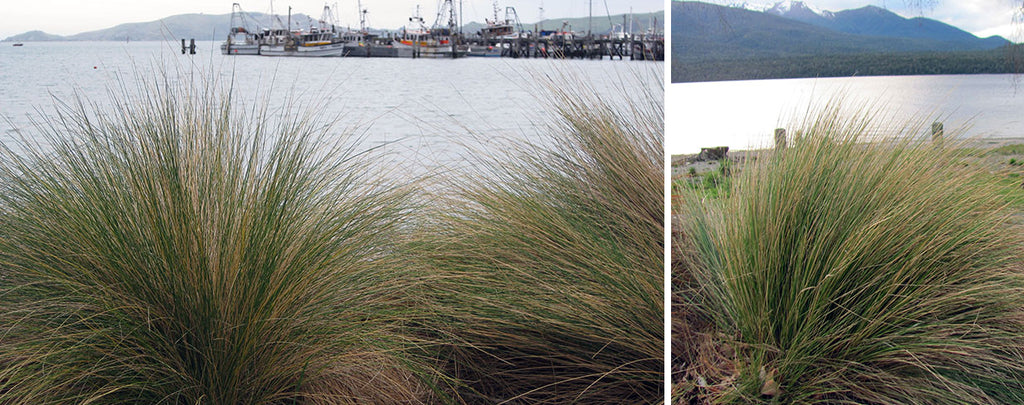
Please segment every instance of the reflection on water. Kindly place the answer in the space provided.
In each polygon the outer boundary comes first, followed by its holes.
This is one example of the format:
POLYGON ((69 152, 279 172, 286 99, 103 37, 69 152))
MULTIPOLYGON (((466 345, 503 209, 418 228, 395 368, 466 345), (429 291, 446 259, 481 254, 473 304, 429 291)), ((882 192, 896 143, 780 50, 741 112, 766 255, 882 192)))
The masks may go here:
POLYGON ((849 111, 874 105, 880 113, 902 123, 911 120, 929 122, 935 120, 944 121, 946 129, 967 126, 964 136, 1003 137, 1024 137, 1024 121, 1021 113, 1024 109, 1024 87, 1019 77, 1011 75, 957 75, 953 76, 903 76, 714 82, 669 84, 666 93, 666 147, 669 154, 696 153, 701 147, 726 146, 735 149, 748 149, 770 144, 774 128, 785 127, 833 99, 841 96, 843 108, 849 111))

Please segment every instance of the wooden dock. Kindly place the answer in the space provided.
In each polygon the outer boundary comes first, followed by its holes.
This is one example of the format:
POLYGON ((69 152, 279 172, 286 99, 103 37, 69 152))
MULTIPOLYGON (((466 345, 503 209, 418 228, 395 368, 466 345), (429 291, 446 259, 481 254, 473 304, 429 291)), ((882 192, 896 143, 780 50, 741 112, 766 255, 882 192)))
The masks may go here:
POLYGON ((492 48, 500 51, 500 57, 521 58, 593 59, 602 59, 606 57, 610 60, 641 60, 664 61, 664 37, 659 36, 636 36, 632 38, 605 38, 593 37, 571 38, 558 37, 552 38, 541 38, 530 36, 515 38, 495 38, 467 37, 465 42, 471 46, 492 48))

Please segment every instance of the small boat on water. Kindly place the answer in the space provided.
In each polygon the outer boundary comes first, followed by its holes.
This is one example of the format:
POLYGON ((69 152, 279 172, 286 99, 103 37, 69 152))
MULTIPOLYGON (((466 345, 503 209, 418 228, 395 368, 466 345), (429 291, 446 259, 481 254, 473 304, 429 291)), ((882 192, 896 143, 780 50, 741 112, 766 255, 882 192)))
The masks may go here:
POLYGON ((472 45, 468 46, 467 52, 467 56, 474 57, 502 57, 504 48, 500 46, 485 45, 472 45))
POLYGON ((14 43, 13 46, 16 47, 22 47, 23 45, 23 43, 14 43))

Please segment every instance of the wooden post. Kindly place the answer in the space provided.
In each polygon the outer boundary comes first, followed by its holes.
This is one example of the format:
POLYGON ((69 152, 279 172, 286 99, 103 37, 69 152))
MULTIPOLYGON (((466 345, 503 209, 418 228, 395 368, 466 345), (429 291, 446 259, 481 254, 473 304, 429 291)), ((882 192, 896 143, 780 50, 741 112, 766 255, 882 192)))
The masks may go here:
POLYGON ((539 44, 540 33, 539 24, 535 24, 534 33, 532 37, 533 41, 533 58, 539 57, 539 53, 540 49, 539 44))
POLYGON ((776 150, 784 150, 786 147, 786 130, 783 128, 777 128, 774 133, 775 147, 776 150))
POLYGON ((933 144, 940 145, 941 147, 943 140, 944 132, 943 123, 939 122, 933 122, 931 127, 932 133, 932 140, 933 144))

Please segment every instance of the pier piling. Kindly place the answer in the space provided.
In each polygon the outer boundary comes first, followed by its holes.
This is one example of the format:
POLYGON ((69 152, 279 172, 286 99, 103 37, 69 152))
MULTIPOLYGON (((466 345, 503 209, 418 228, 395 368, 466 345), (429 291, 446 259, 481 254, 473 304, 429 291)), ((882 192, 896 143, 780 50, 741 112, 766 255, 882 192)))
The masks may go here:
POLYGON ((778 152, 787 148, 786 130, 783 128, 776 128, 774 134, 775 148, 778 152))
POLYGON ((931 135, 932 143, 936 145, 941 146, 943 142, 944 131, 944 127, 943 123, 939 122, 933 122, 931 128, 931 135))

